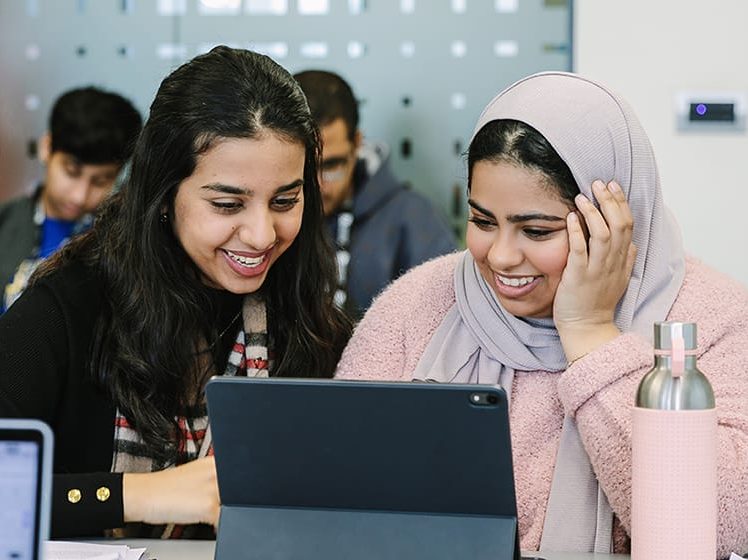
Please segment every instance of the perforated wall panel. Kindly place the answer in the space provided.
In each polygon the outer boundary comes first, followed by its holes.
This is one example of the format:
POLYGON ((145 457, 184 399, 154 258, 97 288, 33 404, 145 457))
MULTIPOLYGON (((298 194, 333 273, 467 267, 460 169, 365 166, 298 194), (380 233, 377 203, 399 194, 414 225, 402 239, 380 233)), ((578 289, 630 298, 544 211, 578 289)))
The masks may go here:
POLYGON ((145 115, 160 81, 174 66, 220 43, 264 51, 293 72, 313 68, 337 71, 350 82, 361 102, 361 128, 367 138, 386 142, 390 146, 393 168, 401 178, 436 202, 459 230, 464 218, 465 163, 462 155, 480 110, 500 89, 523 76, 540 70, 571 70, 571 0, 0 0, 0 201, 27 190, 41 177, 41 169, 33 157, 33 141, 44 132, 50 106, 59 93, 74 86, 94 84, 118 91, 132 99, 145 115))

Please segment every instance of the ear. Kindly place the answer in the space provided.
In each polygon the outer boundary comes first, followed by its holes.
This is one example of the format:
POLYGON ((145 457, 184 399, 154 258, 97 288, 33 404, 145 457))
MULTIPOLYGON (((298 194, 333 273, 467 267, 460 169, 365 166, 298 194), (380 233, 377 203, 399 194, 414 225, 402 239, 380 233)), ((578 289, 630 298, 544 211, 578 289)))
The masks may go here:
POLYGON ((363 141, 363 135, 360 130, 357 129, 354 135, 353 141, 354 149, 355 150, 357 151, 360 147, 363 141))
POLYGON ((45 164, 47 164, 51 156, 51 135, 48 131, 38 139, 37 144, 37 158, 45 164))

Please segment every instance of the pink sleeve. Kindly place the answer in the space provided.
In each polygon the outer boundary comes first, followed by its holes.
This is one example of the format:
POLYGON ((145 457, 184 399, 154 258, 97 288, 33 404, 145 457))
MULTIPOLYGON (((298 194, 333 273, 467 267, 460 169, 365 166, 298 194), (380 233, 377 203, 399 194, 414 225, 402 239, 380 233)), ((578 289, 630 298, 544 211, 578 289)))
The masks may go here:
POLYGON ((386 291, 375 300, 357 327, 342 356, 334 377, 342 379, 390 380, 406 380, 405 361, 405 335, 403 325, 401 295, 397 285, 386 291))
MULTIPOLYGON (((559 384, 559 394, 567 413, 575 414, 578 427, 595 472, 614 510, 628 531, 630 527, 631 433, 631 413, 639 380, 652 364, 652 349, 649 342, 635 334, 627 333, 576 362, 562 375, 559 384)), ((748 550, 748 343, 748 310, 743 309, 743 317, 721 317, 721 333, 716 336, 705 336, 708 345, 698 360, 699 368, 707 375, 714 389, 718 415, 718 558, 728 557, 731 551, 742 553, 748 550)))
POLYGON ((429 261, 413 269, 398 279, 376 298, 355 331, 343 354, 336 371, 336 378, 405 381, 410 381, 414 370, 431 337, 454 302, 452 279, 454 267, 461 253, 453 253, 429 261))

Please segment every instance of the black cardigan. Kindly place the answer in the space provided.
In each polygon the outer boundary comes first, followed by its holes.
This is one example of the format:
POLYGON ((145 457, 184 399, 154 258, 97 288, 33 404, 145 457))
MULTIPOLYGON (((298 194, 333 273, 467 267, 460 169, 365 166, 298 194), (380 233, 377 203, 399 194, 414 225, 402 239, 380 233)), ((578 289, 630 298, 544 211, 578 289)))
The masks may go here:
MULTIPOLYGON (((121 527, 123 523, 122 475, 110 472, 113 455, 114 423, 116 408, 108 392, 92 382, 89 362, 94 326, 104 304, 106 291, 101 277, 81 263, 73 262, 39 281, 0 317, 0 417, 23 417, 40 419, 49 424, 55 434, 52 518, 52 536, 100 535, 105 529, 121 527), (80 500, 76 502, 68 498, 71 490, 79 490, 80 500), (106 492, 96 492, 102 488, 109 489, 109 498, 101 501, 106 492)), ((229 301, 222 306, 221 321, 228 315, 233 317, 240 304, 240 296, 216 295, 229 301)), ((231 328, 222 341, 227 353, 236 331, 231 328)))

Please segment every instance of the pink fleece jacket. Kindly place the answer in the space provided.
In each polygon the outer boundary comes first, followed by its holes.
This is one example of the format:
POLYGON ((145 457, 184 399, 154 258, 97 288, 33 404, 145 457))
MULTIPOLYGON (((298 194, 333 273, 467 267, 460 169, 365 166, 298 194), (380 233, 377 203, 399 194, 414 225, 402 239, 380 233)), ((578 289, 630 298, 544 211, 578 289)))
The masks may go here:
MULTIPOLYGON (((582 358, 561 374, 544 371, 516 372, 512 389, 510 417, 521 545, 524 550, 538 550, 564 414, 573 414, 594 470, 616 514, 626 531, 630 531, 631 411, 638 382, 654 362, 651 343, 637 334, 625 333, 582 358)), ((685 281, 667 319, 694 322, 698 324, 699 366, 713 384, 718 412, 718 557, 726 557, 731 552, 748 552, 748 291, 740 284, 693 259, 688 259, 685 281)), ((401 277, 377 298, 357 328, 342 357, 336 376, 343 379, 409 380, 430 339, 455 300, 452 279, 459 252, 429 261, 401 277)), ((621 540, 616 538, 617 550, 621 548, 621 540)))

